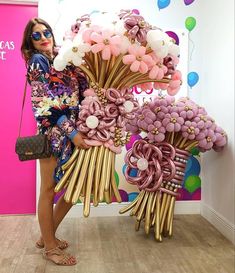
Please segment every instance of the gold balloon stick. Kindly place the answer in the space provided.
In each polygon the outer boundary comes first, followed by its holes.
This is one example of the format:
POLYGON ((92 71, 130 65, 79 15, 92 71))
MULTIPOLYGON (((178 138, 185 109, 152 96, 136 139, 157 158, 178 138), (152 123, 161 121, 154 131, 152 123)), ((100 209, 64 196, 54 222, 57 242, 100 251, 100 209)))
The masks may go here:
POLYGON ((63 187, 67 181, 70 175, 73 170, 77 160, 75 160, 65 173, 63 177, 61 179, 56 186, 54 190, 55 192, 59 192, 63 187))
POLYGON ((110 180, 112 173, 112 156, 113 152, 112 151, 108 149, 108 155, 106 171, 107 173, 105 183, 105 191, 108 191, 109 189, 110 184, 110 180))
POLYGON ((89 149, 85 151, 85 157, 83 161, 83 164, 81 169, 80 176, 79 175, 77 183, 72 199, 72 203, 75 204, 76 204, 79 198, 83 185, 85 178, 87 174, 88 167, 91 153, 92 152, 92 148, 89 148, 89 149))
POLYGON ((153 227, 155 223, 156 219, 156 213, 155 213, 153 214, 152 214, 151 227, 153 227))
POLYGON ((146 208, 145 219, 145 233, 148 234, 149 234, 150 226, 150 222, 151 210, 152 204, 154 193, 152 192, 150 192, 146 208))
POLYGON ((97 160, 98 147, 96 146, 97 147, 93 147, 93 149, 90 162, 89 164, 89 168, 88 177, 86 183, 86 190, 84 204, 84 209, 83 213, 85 217, 88 217, 90 213, 90 203, 91 195, 92 185, 95 168, 96 158, 97 160))
POLYGON ((77 148, 75 148, 71 156, 67 162, 63 165, 61 167, 63 171, 67 169, 74 161, 77 157, 79 152, 79 149, 77 148))
POLYGON ((107 63, 106 59, 105 61, 104 59, 101 63, 101 67, 99 77, 99 86, 102 87, 103 87, 105 79, 105 75, 107 63))
POLYGON ((98 81, 99 77, 98 79, 99 75, 99 68, 98 57, 97 53, 94 53, 94 60, 95 74, 96 81, 98 82, 98 81))
POLYGON ((161 198, 161 194, 158 190, 157 194, 156 207, 155 214, 156 212, 155 229, 155 237, 157 241, 160 241, 160 210, 161 202, 160 204, 161 198))
MULTIPOLYGON (((167 222, 167 230, 170 236, 170 226, 173 220, 174 210, 175 201, 176 197, 174 196, 171 197, 171 198, 169 210, 167 222)), ((176 193, 178 189, 179 188, 175 188, 174 191, 176 193)))
MULTIPOLYGON (((161 206, 160 213, 160 222, 162 222, 162 219, 165 207, 167 196, 167 194, 165 193, 163 193, 161 205, 160 208, 161 206)), ((166 185, 166 189, 168 189, 168 185, 166 185)))
POLYGON ((148 198, 150 193, 146 191, 145 194, 143 202, 142 202, 136 218, 139 222, 140 221, 143 215, 144 210, 147 203, 148 198))
POLYGON ((151 209, 151 214, 153 214, 155 209, 155 205, 157 197, 157 192, 158 191, 154 192, 154 195, 151 209))
POLYGON ((131 202, 132 203, 127 206, 123 208, 118 212, 121 214, 122 214, 126 212, 132 208, 137 204, 139 197, 139 195, 131 202))
POLYGON ((130 213, 130 217, 131 216, 137 215, 136 214, 142 201, 144 197, 146 192, 143 190, 139 193, 138 197, 138 201, 137 203, 130 213))
POLYGON ((105 201, 108 205, 109 204, 111 203, 111 198, 109 192, 110 191, 104 191, 104 195, 105 201))
MULTIPOLYGON (((169 194, 165 194, 167 195, 165 208, 164 209, 163 214, 161 219, 161 223, 160 232, 162 233, 166 217, 169 207, 171 199, 171 195, 169 194)), ((170 191, 171 190, 174 188, 170 187, 170 191)))
POLYGON ((72 195, 74 187, 77 181, 77 178, 79 174, 79 172, 81 168, 83 160, 85 154, 85 150, 83 149, 81 149, 77 160, 76 165, 74 169, 73 174, 71 176, 70 183, 69 181, 68 187, 64 196, 64 200, 67 202, 70 202, 71 200, 72 195))
POLYGON ((100 181, 99 192, 99 202, 102 202, 104 197, 104 192, 106 179, 107 173, 108 155, 109 149, 107 148, 105 148, 103 160, 102 165, 101 177, 100 181))
POLYGON ((103 146, 99 146, 99 149, 97 157, 95 173, 94 183, 93 198, 93 204, 94 206, 98 206, 98 192, 100 181, 101 171, 101 167, 102 167, 104 151, 105 147, 102 145, 103 146))
POLYGON ((110 87, 112 87, 111 82, 117 70, 119 65, 122 61, 122 59, 124 55, 125 54, 120 54, 116 59, 116 61, 114 65, 111 70, 107 80, 104 86, 104 89, 106 89, 110 87))
MULTIPOLYGON (((122 201, 118 188, 116 183, 115 174, 115 157, 116 157, 115 153, 112 153, 112 163, 111 180, 111 185, 110 189, 113 193, 118 203, 121 203, 122 201)), ((112 197, 111 193, 110 196, 112 197)))
POLYGON ((135 225, 135 230, 138 231, 140 227, 140 223, 142 223, 140 221, 136 220, 135 225))

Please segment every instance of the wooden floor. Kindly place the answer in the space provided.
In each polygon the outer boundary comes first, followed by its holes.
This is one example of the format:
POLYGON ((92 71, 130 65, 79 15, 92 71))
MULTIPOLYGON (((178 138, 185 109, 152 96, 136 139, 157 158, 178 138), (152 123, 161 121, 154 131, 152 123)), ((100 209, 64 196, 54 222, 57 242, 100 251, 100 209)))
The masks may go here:
POLYGON ((163 243, 157 243, 154 238, 152 230, 150 235, 146 236, 141 226, 139 233, 134 231, 134 219, 130 217, 79 218, 66 218, 60 228, 59 233, 59 237, 68 240, 70 243, 69 251, 75 254, 79 261, 77 265, 72 267, 57 266, 43 259, 40 250, 34 247, 34 242, 38 238, 39 230, 35 216, 4 216, 0 217, 0 273, 58 273, 62 272, 77 273, 231 273, 235 272, 234 265, 234 246, 226 239, 210 224, 205 219, 198 215, 176 215, 174 222, 174 234, 172 238, 164 238, 163 243))

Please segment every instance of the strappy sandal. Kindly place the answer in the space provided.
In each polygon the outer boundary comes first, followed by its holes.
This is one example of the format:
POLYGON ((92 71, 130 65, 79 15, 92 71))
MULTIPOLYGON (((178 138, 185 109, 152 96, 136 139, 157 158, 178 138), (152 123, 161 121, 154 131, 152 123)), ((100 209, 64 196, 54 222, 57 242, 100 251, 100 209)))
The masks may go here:
MULTIPOLYGON (((69 245, 67 241, 56 238, 56 240, 60 241, 58 243, 58 247, 62 250, 66 249, 69 245)), ((40 241, 43 241, 41 240, 42 239, 38 240, 35 244, 36 247, 40 249, 44 248, 44 243, 40 241)))
POLYGON ((51 261, 57 265, 67 266, 71 266, 76 264, 77 263, 76 260, 71 254, 63 252, 58 246, 54 248, 49 250, 43 250, 42 254, 45 259, 51 261))

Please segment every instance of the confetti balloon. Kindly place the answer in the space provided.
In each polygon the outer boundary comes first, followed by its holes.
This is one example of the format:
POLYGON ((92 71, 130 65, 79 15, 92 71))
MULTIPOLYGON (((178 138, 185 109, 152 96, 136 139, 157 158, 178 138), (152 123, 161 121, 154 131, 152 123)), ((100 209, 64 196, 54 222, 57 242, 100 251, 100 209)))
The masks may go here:
POLYGON ((191 198, 191 194, 184 188, 182 188, 178 190, 179 195, 176 197, 176 200, 191 200, 192 196, 191 198))
POLYGON ((189 74, 188 72, 187 81, 188 85, 192 88, 195 84, 196 85, 199 79, 199 75, 195 72, 190 72, 189 74))
POLYGON ((123 190, 119 190, 120 196, 121 196, 122 202, 128 202, 128 196, 127 192, 123 190))
POLYGON ((193 148, 189 151, 193 154, 191 155, 199 155, 200 152, 198 148, 196 147, 193 148))
POLYGON ((159 10, 162 9, 166 8, 170 3, 170 0, 158 0, 158 2, 157 2, 159 10))
POLYGON ((135 14, 139 15, 140 13, 138 9, 134 9, 131 11, 135 14))
POLYGON ((194 192, 193 193, 191 197, 192 200, 201 200, 201 188, 199 188, 194 192))
POLYGON ((134 200, 138 195, 140 193, 136 192, 131 192, 133 193, 129 193, 128 196, 128 202, 130 202, 134 201, 134 200))
POLYGON ((197 190, 197 189, 201 187, 201 181, 200 177, 195 175, 192 175, 188 177, 185 182, 185 186, 184 184, 185 190, 186 188, 188 192, 192 193, 197 190))
POLYGON ((131 135, 130 140, 125 146, 126 146, 126 149, 127 151, 132 148, 133 144, 136 140, 141 139, 141 136, 139 135, 131 135))
POLYGON ((119 186, 119 176, 117 172, 116 171, 114 172, 115 180, 117 187, 119 186))
POLYGON ((185 5, 189 5, 193 3, 195 1, 193 0, 184 0, 185 5))
POLYGON ((192 31, 196 25, 196 19, 193 17, 187 17, 185 21, 185 27, 190 31, 192 31))
POLYGON ((175 32, 171 31, 166 31, 166 33, 169 37, 173 38, 176 44, 179 45, 179 38, 177 34, 175 32))

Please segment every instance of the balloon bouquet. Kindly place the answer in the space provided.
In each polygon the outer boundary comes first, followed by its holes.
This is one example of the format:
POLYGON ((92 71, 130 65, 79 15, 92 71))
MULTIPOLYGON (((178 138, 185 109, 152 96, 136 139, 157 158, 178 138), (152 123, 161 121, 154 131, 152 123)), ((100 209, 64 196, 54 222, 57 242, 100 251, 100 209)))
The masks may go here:
POLYGON ((89 216, 90 210, 90 201, 95 206, 104 201, 110 204, 113 194, 120 203, 121 198, 114 179, 115 155, 121 152, 121 147, 129 141, 130 135, 126 126, 127 122, 135 118, 135 112, 140 108, 131 91, 131 87, 136 86, 143 89, 166 89, 169 95, 175 95, 179 90, 181 83, 181 72, 175 69, 178 62, 179 48, 171 37, 158 28, 150 25, 144 18, 133 10, 121 10, 118 15, 107 13, 97 13, 80 17, 66 35, 66 39, 54 61, 55 70, 62 71, 68 65, 73 65, 77 67, 88 77, 89 87, 84 93, 85 99, 82 101, 78 119, 76 123, 77 129, 86 135, 88 144, 93 146, 87 150, 75 149, 70 159, 62 167, 64 174, 54 190, 58 193, 63 187, 66 191, 64 197, 66 201, 75 204, 81 199, 84 203, 84 216, 89 216))
POLYGON ((162 235, 167 236, 172 236, 173 232, 173 219, 175 200, 178 193, 178 189, 182 187, 186 165, 192 149, 196 147, 201 151, 205 152, 211 149, 218 151, 222 150, 227 141, 226 133, 222 130, 208 114, 204 108, 199 106, 188 98, 182 97, 177 102, 173 96, 156 96, 152 102, 148 102, 135 113, 135 119, 129 121, 126 127, 133 133, 145 132, 146 137, 135 142, 132 148, 127 153, 125 159, 127 166, 125 172, 125 176, 128 182, 135 185, 139 188, 140 192, 134 201, 120 211, 120 213, 124 213, 131 209, 130 215, 136 217, 136 230, 139 229, 141 221, 143 220, 146 234, 148 234, 151 227, 153 227, 155 232, 155 237, 157 241, 162 241, 162 235), (133 176, 133 168, 138 175, 133 176))

